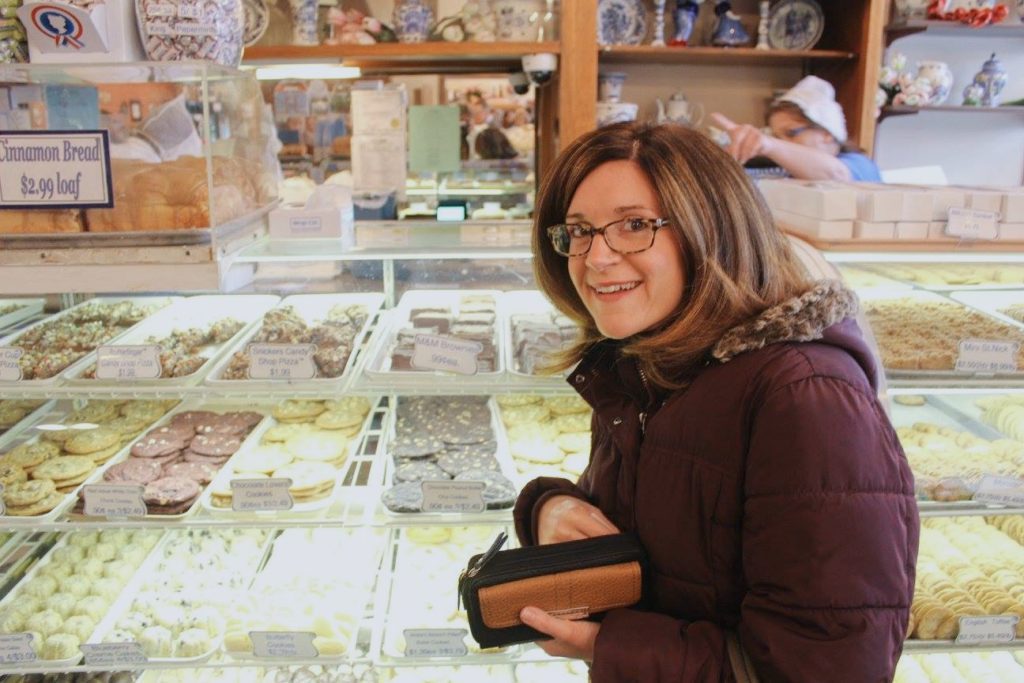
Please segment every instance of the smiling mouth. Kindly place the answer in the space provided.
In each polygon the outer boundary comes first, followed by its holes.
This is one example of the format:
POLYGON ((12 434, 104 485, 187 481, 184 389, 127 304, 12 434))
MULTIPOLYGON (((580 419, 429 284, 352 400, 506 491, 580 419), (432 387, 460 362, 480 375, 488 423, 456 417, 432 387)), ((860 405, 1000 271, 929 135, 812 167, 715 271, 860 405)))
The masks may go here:
POLYGON ((604 286, 591 286, 592 289, 599 294, 608 294, 635 289, 641 283, 638 281, 631 282, 621 283, 604 286))

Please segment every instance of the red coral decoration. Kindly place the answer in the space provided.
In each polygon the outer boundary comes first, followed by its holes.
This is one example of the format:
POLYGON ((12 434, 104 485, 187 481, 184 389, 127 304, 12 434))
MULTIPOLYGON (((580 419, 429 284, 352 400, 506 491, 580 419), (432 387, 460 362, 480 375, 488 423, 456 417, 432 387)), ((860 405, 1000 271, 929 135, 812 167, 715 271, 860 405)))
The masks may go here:
POLYGON ((929 4, 928 13, 929 18, 948 21, 955 21, 970 25, 975 28, 1001 22, 1008 16, 1009 10, 1006 4, 998 4, 990 9, 968 9, 959 8, 951 12, 943 12, 938 8, 946 3, 941 0, 934 0, 929 4))

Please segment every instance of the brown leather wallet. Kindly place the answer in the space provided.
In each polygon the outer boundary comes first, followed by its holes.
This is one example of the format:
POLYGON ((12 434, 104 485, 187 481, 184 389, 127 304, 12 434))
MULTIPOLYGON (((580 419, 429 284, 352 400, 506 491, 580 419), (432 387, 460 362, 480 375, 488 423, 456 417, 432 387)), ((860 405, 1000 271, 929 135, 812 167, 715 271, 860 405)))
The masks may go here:
POLYGON ((466 608, 472 636, 485 648, 542 639, 546 636, 523 624, 518 617, 521 609, 528 605, 536 606, 555 616, 567 619, 584 619, 616 608, 632 606, 642 602, 645 553, 636 538, 628 533, 561 543, 499 551, 506 538, 502 533, 487 553, 473 557, 459 579, 459 595, 466 608))

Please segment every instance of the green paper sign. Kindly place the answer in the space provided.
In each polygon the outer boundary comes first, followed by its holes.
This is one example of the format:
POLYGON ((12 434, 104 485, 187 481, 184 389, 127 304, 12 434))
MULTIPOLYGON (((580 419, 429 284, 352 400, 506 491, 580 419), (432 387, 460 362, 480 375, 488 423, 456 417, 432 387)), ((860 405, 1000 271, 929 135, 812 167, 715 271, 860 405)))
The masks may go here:
POLYGON ((417 172, 444 172, 457 171, 460 167, 460 146, 459 109, 454 106, 410 106, 409 111, 409 170, 417 172))

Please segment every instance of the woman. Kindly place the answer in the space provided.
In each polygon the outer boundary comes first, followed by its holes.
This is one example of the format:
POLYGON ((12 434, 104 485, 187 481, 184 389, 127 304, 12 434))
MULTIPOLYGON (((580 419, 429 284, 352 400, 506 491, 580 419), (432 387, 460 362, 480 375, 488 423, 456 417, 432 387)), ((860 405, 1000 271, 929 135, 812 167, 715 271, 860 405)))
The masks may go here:
POLYGON ((857 148, 847 143, 847 132, 842 108, 835 99, 833 87, 827 82, 814 76, 807 76, 774 102, 769 109, 766 119, 772 135, 748 124, 738 125, 720 113, 711 114, 717 123, 725 129, 731 139, 728 148, 731 155, 742 164, 757 155, 769 158, 795 178, 814 180, 882 181, 878 167, 857 148))
POLYGON ((603 127, 576 140, 556 161, 538 197, 533 244, 538 282, 549 298, 583 328, 581 341, 564 355, 564 368, 577 363, 568 381, 593 408, 591 460, 578 483, 543 476, 524 487, 515 509, 516 529, 523 545, 552 543, 624 531, 637 533, 650 558, 651 611, 620 608, 599 622, 561 620, 527 606, 521 620, 554 639, 539 643, 549 654, 589 659, 593 681, 732 681, 725 640, 733 632, 763 681, 868 682, 890 680, 907 630, 918 538, 918 518, 910 469, 876 395, 877 368, 854 320, 856 298, 836 282, 810 283, 739 165, 706 138, 683 127, 628 123, 603 127))

